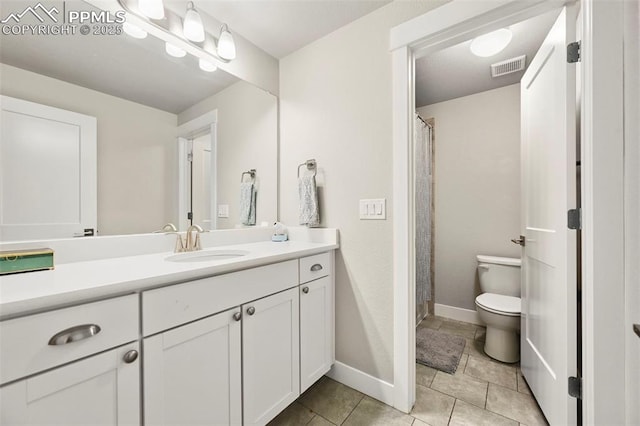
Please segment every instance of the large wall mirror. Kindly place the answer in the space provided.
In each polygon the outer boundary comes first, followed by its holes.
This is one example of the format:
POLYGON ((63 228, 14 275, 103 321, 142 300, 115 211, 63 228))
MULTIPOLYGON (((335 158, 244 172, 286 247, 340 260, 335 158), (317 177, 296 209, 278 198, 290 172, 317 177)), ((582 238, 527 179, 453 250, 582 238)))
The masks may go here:
MULTIPOLYGON (((138 39, 125 35, 6 34, 0 34, 0 95, 94 117, 97 124, 97 235, 131 234, 154 232, 170 221, 183 229, 191 223, 198 224, 207 229, 224 229, 269 223, 277 219, 277 115, 278 102, 275 96, 222 70, 208 72, 201 69, 197 59, 189 55, 179 58, 167 55, 163 41, 153 37, 138 39), (248 224, 242 219, 243 194, 249 181, 255 185, 255 219, 248 224), (242 173, 255 169, 253 177, 242 173)), ((3 0, 0 4, 0 15, 3 19, 11 13, 21 12, 28 2, 3 0)), ((64 8, 78 10, 96 10, 93 6, 81 1, 65 1, 64 8)), ((13 187, 13 193, 20 193, 21 180, 1 181, 3 187, 13 187)), ((0 162, 7 161, 6 155, 0 151, 0 162)), ((1 236, 0 241, 21 239, 1 236)))

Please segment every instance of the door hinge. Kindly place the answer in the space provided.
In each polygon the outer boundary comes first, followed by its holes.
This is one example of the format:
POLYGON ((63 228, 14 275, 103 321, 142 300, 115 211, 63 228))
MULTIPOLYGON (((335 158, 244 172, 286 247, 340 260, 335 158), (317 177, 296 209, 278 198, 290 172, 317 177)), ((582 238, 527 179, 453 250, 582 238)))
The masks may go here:
POLYGON ((580 62, 581 60, 581 41, 577 41, 575 42, 569 43, 567 46, 567 62, 569 63, 573 63, 580 62))
POLYGON ((192 220, 193 218, 193 212, 188 212, 187 214, 187 218, 188 220, 192 220))
POLYGON ((189 152, 187 155, 187 161, 189 162, 193 162, 193 152, 189 152))
POLYGON ((568 211, 568 228, 571 229, 580 230, 581 228, 581 209, 571 209, 569 210, 568 211))
POLYGON ((579 399, 582 399, 582 379, 579 377, 576 377, 572 376, 568 378, 568 392, 569 396, 579 399))

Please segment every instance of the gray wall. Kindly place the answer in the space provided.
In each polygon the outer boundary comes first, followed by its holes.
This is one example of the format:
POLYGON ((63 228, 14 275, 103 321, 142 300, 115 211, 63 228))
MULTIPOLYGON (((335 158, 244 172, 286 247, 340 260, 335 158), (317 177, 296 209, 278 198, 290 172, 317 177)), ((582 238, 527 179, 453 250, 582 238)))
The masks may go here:
POLYGON ((242 172, 251 169, 257 169, 256 180, 258 185, 256 226, 268 221, 270 225, 277 219, 278 151, 277 132, 277 97, 246 82, 241 81, 202 101, 178 115, 178 123, 183 124, 213 110, 217 110, 218 115, 217 134, 217 163, 218 191, 217 198, 218 204, 229 204, 229 218, 217 218, 217 229, 233 228, 239 225, 239 197, 240 179, 242 172))
POLYGON ((97 117, 98 183, 98 231, 103 235, 141 233, 159 229, 167 222, 175 222, 175 206, 177 198, 177 149, 176 134, 177 116, 173 114, 55 79, 6 65, 0 63, 0 94, 97 117))
POLYGON ((435 302, 439 304, 475 310, 474 300, 479 293, 476 270, 476 254, 482 254, 511 257, 520 257, 520 247, 509 241, 520 234, 520 85, 517 84, 419 108, 418 112, 423 118, 435 118, 435 302))
POLYGON ((321 218, 323 226, 339 228, 341 247, 336 259, 336 357, 338 361, 388 382, 393 382, 393 294, 392 271, 393 264, 392 241, 392 92, 391 55, 389 51, 389 31, 391 27, 426 12, 443 3, 434 1, 413 2, 392 2, 282 59, 280 65, 280 129, 281 133, 280 180, 281 221, 292 225, 298 223, 296 169, 298 164, 310 158, 318 160, 318 181, 321 186, 321 218), (362 198, 387 198, 387 221, 359 220, 357 201, 362 198))

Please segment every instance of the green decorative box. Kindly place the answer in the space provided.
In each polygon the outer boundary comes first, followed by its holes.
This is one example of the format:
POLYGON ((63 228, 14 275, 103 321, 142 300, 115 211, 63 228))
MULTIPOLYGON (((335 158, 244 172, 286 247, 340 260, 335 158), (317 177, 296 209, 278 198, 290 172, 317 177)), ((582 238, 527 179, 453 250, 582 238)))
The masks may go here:
POLYGON ((48 248, 40 248, 38 249, 32 249, 9 251, 0 251, 0 275, 32 271, 45 270, 50 270, 54 269, 54 261, 53 257, 54 251, 48 248))

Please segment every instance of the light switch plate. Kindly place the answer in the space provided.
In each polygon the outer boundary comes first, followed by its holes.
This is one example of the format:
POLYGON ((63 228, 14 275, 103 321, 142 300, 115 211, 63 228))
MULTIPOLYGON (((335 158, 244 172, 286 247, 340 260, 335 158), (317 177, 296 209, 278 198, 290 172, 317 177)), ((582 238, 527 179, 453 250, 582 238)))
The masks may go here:
POLYGON ((228 218, 229 216, 229 205, 218 205, 218 210, 217 217, 220 218, 228 218))
POLYGON ((386 220, 386 199, 361 199, 359 202, 359 216, 361 220, 386 220))

